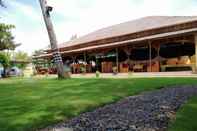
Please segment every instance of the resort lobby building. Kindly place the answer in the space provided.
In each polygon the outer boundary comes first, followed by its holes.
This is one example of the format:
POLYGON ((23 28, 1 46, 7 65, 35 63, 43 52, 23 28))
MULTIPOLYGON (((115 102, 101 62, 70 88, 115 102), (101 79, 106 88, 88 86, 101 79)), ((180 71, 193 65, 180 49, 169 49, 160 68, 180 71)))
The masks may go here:
MULTIPOLYGON (((119 73, 136 72, 153 72, 176 71, 184 71, 189 70, 196 71, 197 67, 197 16, 151 16, 119 24, 104 28, 67 42, 59 44, 59 50, 62 56, 63 61, 65 66, 74 74, 80 73, 84 72, 84 68, 86 73, 93 73, 97 71, 104 73, 111 73, 115 68, 119 73)), ((53 62, 53 53, 54 51, 50 49, 46 49, 45 53, 35 56, 34 55, 34 59, 44 59, 53 62)), ((42 68, 42 64, 38 64, 36 69, 42 68)))

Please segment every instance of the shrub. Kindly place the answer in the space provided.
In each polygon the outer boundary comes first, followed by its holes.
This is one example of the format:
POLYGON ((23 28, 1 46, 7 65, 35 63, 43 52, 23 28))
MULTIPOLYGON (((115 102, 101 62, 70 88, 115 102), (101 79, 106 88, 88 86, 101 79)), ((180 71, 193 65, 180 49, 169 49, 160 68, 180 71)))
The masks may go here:
POLYGON ((99 78, 100 76, 100 72, 98 71, 96 71, 96 78, 99 78))

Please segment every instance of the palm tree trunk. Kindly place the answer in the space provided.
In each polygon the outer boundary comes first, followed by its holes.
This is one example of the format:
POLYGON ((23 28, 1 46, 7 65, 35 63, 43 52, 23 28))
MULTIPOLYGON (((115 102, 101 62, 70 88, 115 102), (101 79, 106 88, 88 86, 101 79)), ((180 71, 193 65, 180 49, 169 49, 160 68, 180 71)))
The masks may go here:
POLYGON ((52 52, 53 50, 53 54, 55 62, 57 69, 59 79, 60 78, 70 78, 70 76, 68 72, 64 72, 64 70, 62 58, 57 45, 57 41, 56 36, 54 31, 52 22, 50 18, 50 12, 49 8, 46 4, 46 1, 44 0, 39 0, 42 11, 42 12, 44 19, 47 29, 50 41, 52 52))

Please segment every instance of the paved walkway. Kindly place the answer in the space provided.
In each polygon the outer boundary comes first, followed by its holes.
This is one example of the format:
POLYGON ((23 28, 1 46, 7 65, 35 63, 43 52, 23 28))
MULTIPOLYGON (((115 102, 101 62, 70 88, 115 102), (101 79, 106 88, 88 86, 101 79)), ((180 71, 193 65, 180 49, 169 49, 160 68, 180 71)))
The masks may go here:
MULTIPOLYGON (((181 72, 154 72, 132 73, 119 73, 116 75, 111 74, 113 73, 102 73, 100 74, 100 78, 144 78, 159 77, 197 77, 197 74, 194 74, 190 71, 185 71, 181 72)), ((80 74, 72 74, 72 78, 96 78, 96 77, 95 73, 91 73, 89 74, 84 74, 86 75, 80 74)))

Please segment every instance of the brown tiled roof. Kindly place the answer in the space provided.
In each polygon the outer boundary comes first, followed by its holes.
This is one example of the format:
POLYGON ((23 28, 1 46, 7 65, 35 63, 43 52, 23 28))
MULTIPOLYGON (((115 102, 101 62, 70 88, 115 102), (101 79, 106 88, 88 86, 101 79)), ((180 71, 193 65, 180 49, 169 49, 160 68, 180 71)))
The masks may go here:
POLYGON ((147 30, 160 28, 178 24, 190 22, 195 21, 197 21, 197 16, 148 16, 150 17, 146 17, 123 23, 115 25, 105 28, 101 29, 83 36, 71 41, 69 41, 59 45, 59 48, 69 47, 71 46, 83 44, 90 42, 97 41, 95 40, 100 40, 108 38, 130 34, 135 33, 142 31, 146 31, 147 30))
MULTIPOLYGON (((66 51, 61 52, 61 54, 65 54, 74 53, 86 51, 94 49, 98 49, 111 47, 113 46, 124 45, 128 43, 132 43, 141 41, 145 41, 148 40, 161 38, 171 36, 178 35, 178 34, 180 35, 188 33, 197 32, 197 28, 192 28, 194 29, 190 29, 178 31, 168 33, 158 34, 154 35, 141 38, 140 38, 129 40, 118 42, 111 43, 103 45, 93 46, 77 49, 66 51)), ((52 57, 52 53, 46 53, 48 54, 44 54, 37 56, 32 57, 34 58, 45 58, 45 57, 47 58, 52 57)))

